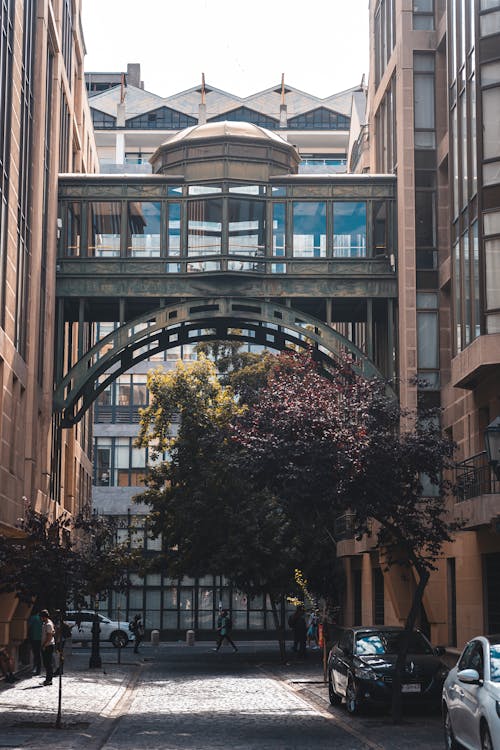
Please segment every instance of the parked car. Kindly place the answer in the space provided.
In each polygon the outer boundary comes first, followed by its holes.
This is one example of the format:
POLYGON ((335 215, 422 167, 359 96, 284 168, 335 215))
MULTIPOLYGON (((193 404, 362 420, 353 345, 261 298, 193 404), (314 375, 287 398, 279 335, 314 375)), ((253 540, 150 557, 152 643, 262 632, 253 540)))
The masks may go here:
POLYGON ((446 750, 454 750, 462 746, 468 750, 500 750, 500 635, 478 636, 467 643, 456 665, 450 672, 444 683, 442 702, 446 750))
MULTIPOLYGON (((110 641, 114 647, 120 647, 124 648, 133 637, 129 629, 128 623, 113 621, 98 612, 100 632, 99 636, 101 641, 110 641)), ((74 641, 88 642, 92 640, 92 626, 95 613, 91 610, 67 611, 65 620, 72 628, 72 636, 74 641)))
MULTIPOLYGON (((364 704, 374 704, 386 707, 390 705, 392 698, 392 689, 399 643, 403 631, 401 627, 380 626, 382 627, 357 627, 345 629, 337 643, 331 649, 328 660, 328 675, 329 697, 332 705, 340 704, 344 698, 347 711, 353 714, 359 711, 364 704)), ((444 648, 434 648, 420 631, 412 631, 401 689, 404 701, 426 705, 439 708, 443 683, 448 672, 448 668, 441 658, 444 652, 444 648)))

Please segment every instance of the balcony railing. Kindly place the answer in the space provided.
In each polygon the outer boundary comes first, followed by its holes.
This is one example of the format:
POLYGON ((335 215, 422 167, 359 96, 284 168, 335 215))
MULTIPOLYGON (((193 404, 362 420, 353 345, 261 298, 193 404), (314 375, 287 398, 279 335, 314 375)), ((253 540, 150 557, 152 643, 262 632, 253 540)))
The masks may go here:
POLYGON ((496 478, 488 462, 486 451, 471 457, 457 464, 455 470, 456 474, 457 502, 468 500, 481 495, 495 494, 500 493, 500 480, 496 478))

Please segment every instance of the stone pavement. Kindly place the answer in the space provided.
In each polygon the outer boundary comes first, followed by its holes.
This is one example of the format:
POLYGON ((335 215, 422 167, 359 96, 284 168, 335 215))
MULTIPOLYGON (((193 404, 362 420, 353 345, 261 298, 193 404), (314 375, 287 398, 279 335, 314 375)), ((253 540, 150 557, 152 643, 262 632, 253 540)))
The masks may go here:
POLYGON ((276 642, 238 642, 239 652, 235 654, 225 646, 218 654, 212 651, 213 644, 201 642, 190 647, 182 643, 165 643, 156 648, 146 643, 137 657, 130 647, 121 651, 121 664, 117 664, 118 651, 102 648, 103 668, 88 670, 89 649, 75 647, 62 679, 61 728, 55 727, 58 712, 59 680, 55 677, 52 687, 41 687, 41 678, 26 676, 13 684, 0 686, 0 748, 49 748, 55 750, 113 750, 120 748, 155 750, 213 750, 231 745, 232 750, 285 750, 299 748, 311 750, 333 744, 339 750, 442 750, 442 736, 439 716, 406 716, 403 725, 392 727, 389 716, 373 713, 351 718, 343 708, 331 708, 323 679, 320 652, 310 652, 305 661, 298 661, 293 654, 286 666, 280 663, 276 642))

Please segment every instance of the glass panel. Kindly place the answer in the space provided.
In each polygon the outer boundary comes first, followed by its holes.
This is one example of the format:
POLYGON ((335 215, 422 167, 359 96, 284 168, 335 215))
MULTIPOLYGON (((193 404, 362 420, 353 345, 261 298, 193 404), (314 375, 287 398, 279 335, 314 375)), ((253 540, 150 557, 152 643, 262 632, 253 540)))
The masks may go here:
POLYGON ((481 66, 481 83, 482 87, 497 83, 500 83, 500 61, 496 61, 481 66))
POLYGON ((178 590, 176 586, 167 586, 165 584, 163 590, 164 594, 164 598, 163 603, 164 609, 177 609, 177 598, 178 590))
POLYGON ((334 235, 333 240, 335 257, 366 257, 366 202, 335 202, 333 207, 334 215, 334 235))
POLYGON ((487 309, 490 310, 500 308, 500 238, 493 240, 488 240, 484 242, 486 261, 486 285, 487 309))
POLYGON ((89 226, 88 249, 89 255, 99 257, 114 257, 120 255, 121 204, 118 202, 91 202, 89 205, 89 226))
POLYGON ((418 332, 418 365, 419 369, 438 369, 438 315, 434 312, 417 312, 418 332))
POLYGON ((170 196, 182 196, 182 186, 169 186, 167 190, 167 195, 170 196))
POLYGON ((416 191, 415 200, 416 242, 417 247, 431 247, 435 246, 435 208, 434 193, 431 191, 416 191))
POLYGON ((284 263, 275 263, 271 264, 271 273, 286 273, 286 264, 284 263))
POLYGON ((115 468, 124 468, 128 469, 130 466, 130 457, 129 453, 130 443, 130 439, 127 437, 116 437, 115 440, 115 468))
POLYGON ((484 159, 497 158, 500 154, 500 129, 498 126, 500 119, 500 88, 494 88, 483 91, 482 97, 483 99, 483 155, 484 159))
POLYGON ((500 0, 480 0, 480 10, 486 10, 494 8, 499 6, 500 4, 500 0))
POLYGON ((201 630, 209 630, 213 629, 214 625, 213 618, 213 612, 205 611, 198 611, 198 628, 201 630))
POLYGON ((158 202, 128 202, 128 220, 129 234, 128 251, 131 256, 136 257, 156 257, 160 255, 160 228, 161 204, 158 202))
POLYGON ((109 486, 111 478, 110 470, 111 452, 111 439, 105 438, 96 438, 96 478, 98 486, 109 486))
POLYGON ((129 609, 142 610, 143 604, 143 592, 142 588, 138 589, 132 588, 129 591, 129 609))
POLYGON ((232 618, 233 628, 236 629, 247 630, 247 614, 246 610, 240 611, 242 610, 232 610, 232 618))
POLYGON ((416 298, 417 304, 417 309, 436 309, 438 306, 438 298, 437 294, 433 293, 429 293, 417 292, 416 298))
POLYGON ((500 161, 499 161, 483 165, 483 184, 485 185, 494 184, 500 182, 500 161))
POLYGON ((221 253, 222 215, 222 200, 200 200, 187 203, 188 215, 188 255, 212 255, 221 253))
POLYGON ((434 30, 434 17, 431 15, 414 15, 413 20, 413 30, 434 30))
POLYGON ((158 590, 146 590, 146 609, 149 613, 150 610, 159 610, 161 606, 161 592, 158 588, 158 590))
POLYGON ((118 378, 117 381, 118 405, 121 406, 129 406, 131 402, 131 387, 130 376, 126 375, 118 378))
POLYGON ((179 625, 180 629, 190 629, 194 628, 194 610, 185 610, 179 612, 180 616, 179 618, 180 622, 179 625))
MULTIPOLYGON (((168 256, 179 256, 180 254, 181 210, 180 204, 176 203, 168 203, 168 256)), ((172 266, 175 264, 167 264, 172 266)))
POLYGON ((493 12, 486 15, 480 16, 480 33, 482 37, 489 35, 496 34, 500 32, 500 11, 496 11, 498 12, 493 12))
POLYGON ((220 185, 212 185, 206 184, 208 185, 190 185, 188 189, 188 195, 197 195, 208 194, 219 193, 223 190, 220 185))
POLYGON ((233 185, 229 187, 229 193, 235 193, 253 195, 264 195, 266 190, 265 186, 255 185, 233 185))
POLYGON ((387 205, 385 201, 378 201, 373 203, 373 230, 374 252, 375 255, 380 255, 385 253, 387 249, 387 205))
POLYGON ((500 234, 500 211, 491 211, 483 214, 484 228, 484 235, 500 234))
POLYGON ((286 187, 284 186, 273 186, 271 190, 272 190, 272 195, 278 197, 285 197, 286 195, 286 187))
POLYGON ((486 318, 486 325, 487 333, 490 334, 496 333, 500 333, 500 314, 493 315, 489 314, 486 318))
POLYGON ((273 255, 278 256, 285 256, 285 223, 286 207, 284 203, 273 203, 273 223, 272 227, 273 233, 273 255))
MULTIPOLYGON (((434 130, 435 124, 434 78, 430 75, 421 75, 415 74, 414 79, 414 120, 415 128, 425 130, 434 130)), ((420 59, 416 55, 415 60, 420 59)))
POLYGON ((201 610, 207 610, 214 611, 214 592, 213 588, 199 588, 198 597, 198 608, 201 610))
POLYGON ((81 248, 81 205, 78 203, 67 203, 66 223, 66 247, 62 247, 62 254, 68 256, 79 256, 81 248))
POLYGON ((235 199, 230 198, 228 202, 228 254, 241 254, 255 256, 261 256, 265 254, 265 214, 266 204, 262 201, 235 199))
POLYGON ((474 305, 474 338, 478 337, 480 334, 481 308, 480 303, 480 273, 479 252, 478 229, 478 224, 476 220, 472 226, 472 263, 473 283, 474 305))
POLYGON ((220 261, 205 261, 203 262, 192 262, 187 264, 187 272, 199 272, 216 271, 220 270, 220 261))
POLYGON ((262 630, 264 627, 264 611, 251 611, 248 613, 249 625, 249 629, 254 630, 258 629, 262 630))
POLYGON ((471 302, 470 269, 469 240, 467 233, 463 237, 463 243, 464 293, 464 341, 465 345, 469 344, 471 340, 471 314, 472 316, 471 302))
POLYGON ((295 257, 326 257, 326 204, 323 202, 293 202, 293 253, 295 257))
POLYGON ((166 266, 166 272, 169 273, 180 273, 181 269, 181 267, 180 263, 167 263, 166 266))
POLYGON ((247 262, 239 260, 228 260, 228 270, 233 271, 242 271, 261 272, 265 272, 266 268, 265 262, 247 262))
POLYGON ((178 615, 177 611, 164 611, 162 615, 163 621, 163 627, 166 629, 177 629, 178 625, 178 615))

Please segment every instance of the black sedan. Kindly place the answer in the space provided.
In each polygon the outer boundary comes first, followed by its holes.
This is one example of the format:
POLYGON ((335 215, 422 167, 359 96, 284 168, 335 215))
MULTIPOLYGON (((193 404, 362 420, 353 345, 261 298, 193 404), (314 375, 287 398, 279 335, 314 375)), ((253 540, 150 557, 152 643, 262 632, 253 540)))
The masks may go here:
MULTIPOLYGON (((392 688, 399 643, 403 628, 383 626, 381 627, 357 627, 344 630, 339 640, 330 651, 328 662, 329 697, 332 705, 340 704, 344 698, 348 712, 354 714, 365 704, 375 704, 389 706, 392 698, 392 688)), ((441 648, 434 649, 422 633, 415 631, 411 635, 408 653, 401 688, 405 702, 418 703, 439 707, 443 684, 449 670, 440 657, 445 651, 441 648)))

